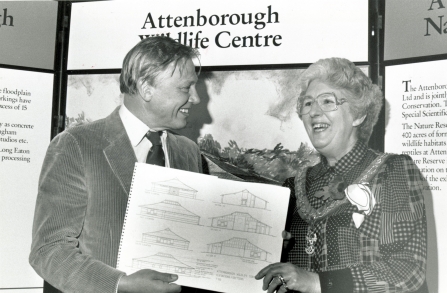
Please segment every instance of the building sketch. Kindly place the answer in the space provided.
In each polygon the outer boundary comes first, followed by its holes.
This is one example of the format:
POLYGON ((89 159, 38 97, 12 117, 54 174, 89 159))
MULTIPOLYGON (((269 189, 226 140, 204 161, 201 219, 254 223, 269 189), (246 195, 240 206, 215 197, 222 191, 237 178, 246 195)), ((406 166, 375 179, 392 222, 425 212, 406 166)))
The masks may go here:
POLYGON ((267 209, 267 207, 268 201, 264 200, 261 198, 256 196, 250 192, 246 189, 243 190, 238 192, 226 194, 222 194, 221 197, 221 203, 225 204, 243 206, 241 207, 246 207, 262 209, 267 209))
POLYGON ((132 267, 138 269, 150 269, 159 271, 167 273, 171 273, 187 275, 192 275, 194 268, 185 264, 178 260, 170 254, 160 252, 154 255, 140 258, 132 258, 132 267))
POLYGON ((146 190, 146 192, 171 195, 178 196, 195 199, 198 191, 188 186, 176 178, 174 178, 169 180, 157 182, 153 182, 150 190, 146 190))
POLYGON ((247 240, 247 239, 235 237, 228 240, 223 241, 209 244, 207 246, 207 252, 210 253, 235 256, 240 257, 256 259, 267 261, 268 252, 256 246, 247 240))
POLYGON ((198 225, 200 220, 200 216, 196 215, 185 208, 179 203, 175 201, 165 200, 159 203, 143 205, 139 206, 141 209, 141 216, 145 217, 158 218, 180 222, 198 225))
POLYGON ((261 234, 269 235, 271 227, 259 221, 251 216, 250 214, 241 212, 235 212, 230 214, 218 217, 213 217, 211 226, 213 227, 234 230, 249 232, 261 234))
POLYGON ((151 232, 143 233, 142 238, 141 244, 147 245, 148 244, 152 244, 171 247, 181 249, 187 250, 189 247, 190 241, 186 240, 186 239, 181 237, 172 231, 168 227, 167 229, 151 232))

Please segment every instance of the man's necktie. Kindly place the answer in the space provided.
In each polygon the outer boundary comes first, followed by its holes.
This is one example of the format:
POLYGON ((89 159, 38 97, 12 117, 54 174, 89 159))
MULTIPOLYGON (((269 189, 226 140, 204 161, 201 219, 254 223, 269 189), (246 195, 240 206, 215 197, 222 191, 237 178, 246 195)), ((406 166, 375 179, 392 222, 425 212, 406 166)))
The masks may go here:
POLYGON ((151 132, 149 131, 146 135, 146 136, 152 144, 152 146, 150 150, 149 151, 146 161, 146 163, 165 167, 165 159, 163 150, 162 146, 161 137, 160 137, 162 133, 161 131, 157 132, 151 132))

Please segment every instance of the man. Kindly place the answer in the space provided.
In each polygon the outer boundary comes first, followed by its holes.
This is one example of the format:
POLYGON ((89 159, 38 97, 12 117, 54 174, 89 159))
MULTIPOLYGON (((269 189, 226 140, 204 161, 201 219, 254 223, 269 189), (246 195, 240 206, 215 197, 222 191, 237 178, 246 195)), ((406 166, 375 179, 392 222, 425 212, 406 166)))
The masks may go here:
POLYGON ((201 172, 201 161, 199 149, 195 143, 169 130, 184 128, 191 106, 200 102, 195 87, 197 77, 192 59, 197 57, 197 52, 166 37, 155 37, 142 40, 125 57, 120 78, 120 88, 124 96, 124 103, 109 116, 86 125, 71 128, 56 136, 49 146, 40 177, 33 229, 33 239, 30 257, 30 263, 39 275, 53 286, 64 292, 180 292, 181 287, 173 283, 178 276, 149 270, 141 270, 129 276, 115 269, 121 233, 135 162, 145 162, 152 145, 145 134, 152 132, 160 132, 165 166, 195 172, 201 172))

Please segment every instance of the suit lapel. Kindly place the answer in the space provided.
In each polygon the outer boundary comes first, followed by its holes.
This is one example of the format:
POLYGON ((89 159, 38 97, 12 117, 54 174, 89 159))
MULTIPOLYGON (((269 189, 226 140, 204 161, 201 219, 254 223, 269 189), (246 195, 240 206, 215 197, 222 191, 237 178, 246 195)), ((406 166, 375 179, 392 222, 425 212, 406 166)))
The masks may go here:
POLYGON ((119 106, 115 111, 105 119, 104 138, 108 143, 103 150, 110 167, 122 186, 127 196, 129 193, 135 164, 137 160, 131 144, 120 117, 119 116, 119 106))
MULTIPOLYGON (((111 169, 119 181, 124 191, 128 195, 130 190, 135 164, 137 161, 134 151, 123 124, 119 115, 119 106, 115 111, 105 119, 104 138, 107 142, 103 150, 105 156, 111 169)), ((187 152, 183 151, 176 136, 168 131, 167 143, 168 147, 168 154, 171 168, 183 170, 189 170, 188 159, 187 152)))
POLYGON ((170 163, 170 167, 173 168, 183 170, 189 170, 188 165, 188 163, 187 152, 183 151, 179 151, 181 146, 179 146, 177 137, 173 134, 169 132, 168 133, 167 142, 168 150, 168 154, 170 163))

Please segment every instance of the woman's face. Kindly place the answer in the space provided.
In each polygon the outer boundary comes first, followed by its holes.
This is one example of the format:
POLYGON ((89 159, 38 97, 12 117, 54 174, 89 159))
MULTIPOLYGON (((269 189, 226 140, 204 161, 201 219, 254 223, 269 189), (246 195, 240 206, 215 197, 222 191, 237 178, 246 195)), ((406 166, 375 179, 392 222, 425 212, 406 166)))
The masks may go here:
POLYGON ((321 109, 317 102, 314 102, 309 113, 302 116, 302 120, 309 137, 314 147, 328 159, 330 163, 338 160, 351 150, 357 140, 356 127, 362 122, 364 118, 354 119, 349 107, 349 100, 345 93, 317 80, 315 80, 310 83, 305 95, 314 98, 323 93, 335 93, 338 100, 345 99, 347 102, 337 106, 337 110, 325 112, 321 109))

